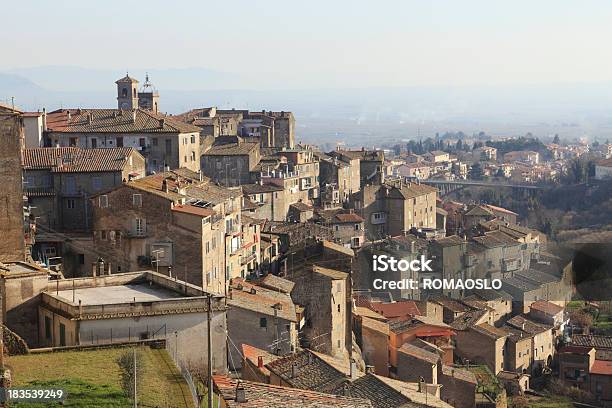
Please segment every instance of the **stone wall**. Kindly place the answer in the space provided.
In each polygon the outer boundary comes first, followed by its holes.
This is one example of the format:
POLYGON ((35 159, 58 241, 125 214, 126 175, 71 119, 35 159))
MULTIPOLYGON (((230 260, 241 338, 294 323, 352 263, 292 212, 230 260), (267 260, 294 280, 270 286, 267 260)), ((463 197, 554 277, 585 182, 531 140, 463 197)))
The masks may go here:
POLYGON ((0 262, 19 261, 25 260, 24 223, 22 174, 21 165, 24 136, 22 120, 18 113, 0 106, 0 164, 0 179, 2 179, 3 187, 0 192, 0 237, 0 262))

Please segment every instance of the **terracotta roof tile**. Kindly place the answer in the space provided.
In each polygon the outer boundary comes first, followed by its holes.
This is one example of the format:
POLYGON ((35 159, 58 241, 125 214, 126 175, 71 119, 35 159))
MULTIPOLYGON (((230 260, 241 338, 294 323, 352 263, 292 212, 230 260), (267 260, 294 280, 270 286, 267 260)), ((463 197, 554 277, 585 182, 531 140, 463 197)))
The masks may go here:
POLYGON ((228 408, 320 408, 324 407, 337 408, 374 408, 368 399, 346 397, 334 395, 294 388, 284 387, 267 384, 236 380, 225 376, 215 375, 213 378, 215 388, 219 392, 228 408), (245 392, 246 402, 237 402, 235 397, 238 386, 242 387, 245 392))
POLYGON ((200 128, 176 120, 171 117, 141 109, 136 109, 132 111, 115 109, 60 109, 47 114, 47 127, 49 131, 61 133, 189 133, 200 132, 200 128))
POLYGON ((32 148, 24 149, 23 159, 24 157, 23 168, 27 170, 32 169, 48 169, 54 172, 60 173, 83 172, 100 172, 119 171, 123 170, 128 163, 131 155, 141 155, 134 149, 129 147, 115 148, 108 148, 86 149, 75 147, 62 147, 58 148, 32 148))

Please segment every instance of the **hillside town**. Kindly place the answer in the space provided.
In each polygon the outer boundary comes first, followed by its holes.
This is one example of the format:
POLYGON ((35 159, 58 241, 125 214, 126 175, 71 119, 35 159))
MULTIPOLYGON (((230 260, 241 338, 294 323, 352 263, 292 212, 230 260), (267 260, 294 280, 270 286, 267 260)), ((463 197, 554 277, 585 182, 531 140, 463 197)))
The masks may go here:
POLYGON ((184 406, 259 407, 486 408, 529 407, 549 399, 558 406, 612 407, 612 307, 609 297, 590 297, 582 275, 586 267, 575 259, 581 248, 576 241, 558 241, 569 232, 545 203, 557 188, 582 188, 592 195, 612 187, 612 144, 554 139, 548 144, 531 135, 519 138, 449 133, 388 145, 352 146, 341 144, 329 151, 301 142, 294 112, 196 107, 183 113, 163 114, 164 98, 148 76, 142 84, 128 74, 116 81, 116 109, 74 106, 34 112, 0 104, 0 172, 5 186, 0 193, 0 279, 2 302, 2 387, 26 386, 24 361, 42 366, 50 355, 77 353, 83 362, 114 349, 139 350, 143 357, 161 350, 183 396, 167 400, 150 406, 184 406), (422 268, 376 269, 372 259, 392 259, 422 268), (499 283, 495 288, 469 286, 473 281, 499 283), (423 285, 425 281, 447 282, 437 289, 423 285))

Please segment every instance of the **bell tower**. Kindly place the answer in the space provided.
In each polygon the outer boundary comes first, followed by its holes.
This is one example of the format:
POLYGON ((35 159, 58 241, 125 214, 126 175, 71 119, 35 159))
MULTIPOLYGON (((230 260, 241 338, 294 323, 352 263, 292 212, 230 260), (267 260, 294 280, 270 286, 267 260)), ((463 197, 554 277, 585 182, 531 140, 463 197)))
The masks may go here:
POLYGON ((150 81, 148 73, 146 75, 145 82, 141 88, 138 94, 138 102, 140 108, 150 110, 157 113, 159 109, 158 105, 159 101, 159 94, 156 88, 150 81))
POLYGON ((117 93, 118 109, 125 110, 130 110, 138 108, 138 89, 137 91, 138 82, 135 78, 131 78, 127 73, 126 76, 116 81, 117 87, 117 93))

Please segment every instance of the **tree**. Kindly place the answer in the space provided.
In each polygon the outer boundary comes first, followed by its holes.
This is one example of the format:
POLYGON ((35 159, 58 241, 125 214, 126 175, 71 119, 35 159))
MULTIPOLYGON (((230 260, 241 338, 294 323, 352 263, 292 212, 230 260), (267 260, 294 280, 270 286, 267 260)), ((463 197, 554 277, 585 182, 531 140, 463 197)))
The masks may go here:
POLYGON ((475 162, 470 169, 469 174, 469 178, 475 180, 481 180, 483 177, 484 173, 482 168, 479 162, 475 162))
POLYGON ((570 321, 584 328, 587 332, 593 324, 593 316, 585 311, 579 310, 575 310, 570 315, 570 321))
POLYGON ((134 386, 136 385, 137 391, 141 387, 144 371, 143 369, 144 359, 142 358, 143 354, 139 349, 130 349, 118 357, 117 362, 121 370, 121 383, 122 387, 130 398, 134 398, 135 392, 134 386), (133 377, 136 376, 136 384, 133 377), (134 367, 134 363, 136 360, 136 367, 134 367))
POLYGON ((553 141, 554 144, 560 144, 560 139, 558 134, 555 134, 553 141))
POLYGON ((460 151, 461 149, 462 151, 463 147, 462 143, 463 143, 461 139, 459 139, 456 144, 456 150, 460 151))

